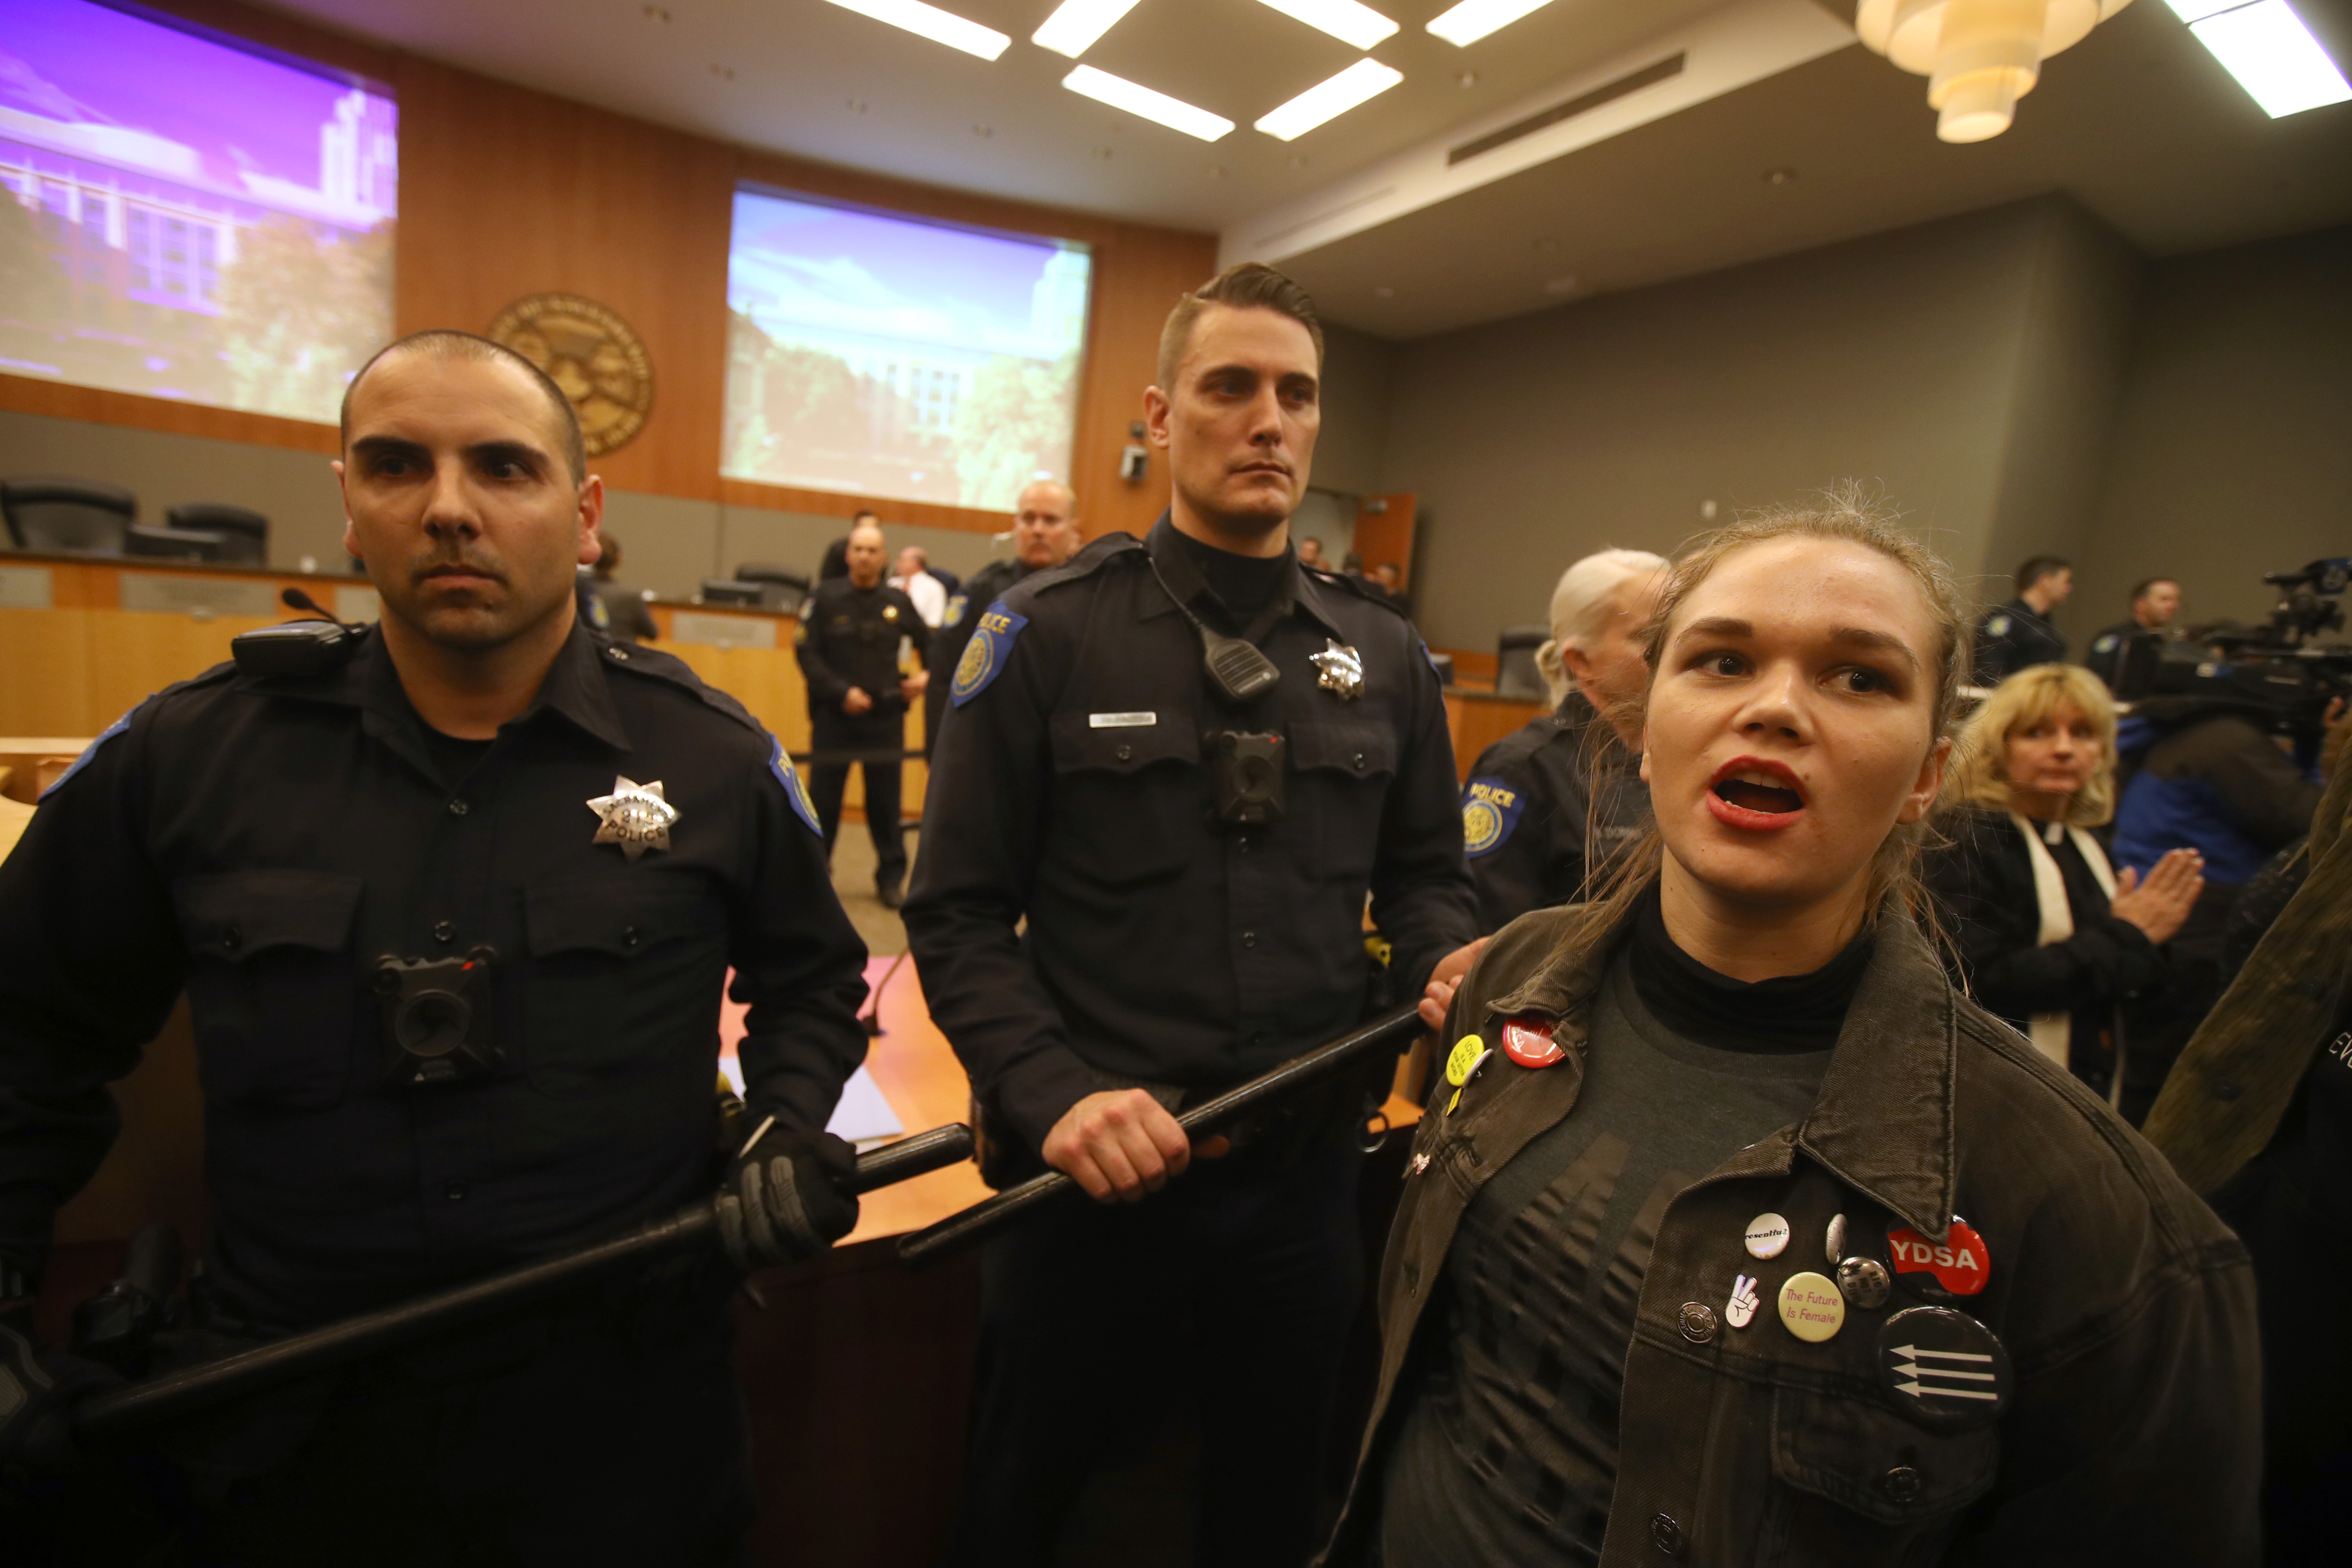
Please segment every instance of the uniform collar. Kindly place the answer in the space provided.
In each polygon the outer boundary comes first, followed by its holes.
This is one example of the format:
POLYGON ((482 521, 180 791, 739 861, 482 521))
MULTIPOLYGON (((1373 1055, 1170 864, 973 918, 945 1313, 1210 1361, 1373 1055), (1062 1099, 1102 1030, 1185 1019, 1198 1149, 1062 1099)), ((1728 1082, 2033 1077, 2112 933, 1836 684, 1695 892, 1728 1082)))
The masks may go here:
MULTIPOLYGON (((613 645, 577 619, 530 705, 513 723, 527 722, 542 711, 551 711, 588 736, 620 752, 632 748, 611 693, 608 674, 602 668, 613 645)), ((301 683, 268 683, 271 694, 359 709, 366 716, 371 731, 388 740, 422 722, 401 683, 383 636, 371 629, 350 661, 333 674, 301 683)))
MULTIPOLYGON (((1164 510, 1145 539, 1144 546, 1169 589, 1197 615, 1204 605, 1213 606, 1221 620, 1229 615, 1180 544, 1171 513, 1164 510)), ((1276 620, 1300 609, 1335 637, 1344 637, 1326 595, 1332 591, 1316 584, 1313 574, 1299 566, 1294 554, 1277 586, 1273 603, 1276 620)), ((1149 620, 1174 611, 1177 606, 1163 600, 1141 609, 1140 618, 1149 620)))
MULTIPOLYGON (((1793 1147, 1927 1236, 1943 1236, 1957 1199, 1953 1126, 1958 1024, 1956 993, 1898 897, 1881 906, 1875 942, 1812 1107, 1797 1129, 1793 1147)), ((1492 1005, 1500 1015, 1536 1012, 1582 1022, 1612 952, 1628 932, 1623 925, 1573 954, 1550 958, 1516 989, 1492 1005)))

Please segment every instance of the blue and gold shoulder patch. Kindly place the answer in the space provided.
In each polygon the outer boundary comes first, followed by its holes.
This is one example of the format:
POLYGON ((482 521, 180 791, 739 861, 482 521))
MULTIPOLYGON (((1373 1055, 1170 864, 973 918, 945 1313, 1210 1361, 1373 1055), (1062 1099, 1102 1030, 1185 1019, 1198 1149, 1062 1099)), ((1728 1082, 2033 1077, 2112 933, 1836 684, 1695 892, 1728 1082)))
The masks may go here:
POLYGON ((1000 672, 1020 631, 1028 624, 1027 617, 1012 613, 1001 598, 980 616, 972 636, 958 663, 950 693, 954 706, 961 707, 986 688, 1000 672))
POLYGON ((67 769, 40 792, 40 799, 45 800, 58 790, 87 767, 108 742, 124 733, 140 707, 151 697, 124 713, 100 732, 67 769))
POLYGON ((950 597, 945 607, 941 624, 943 627, 952 627, 961 625, 967 609, 967 598, 965 595, 959 593, 950 597))
POLYGON ((1512 834, 1525 807, 1524 792, 1494 778, 1474 778, 1465 787, 1462 803, 1466 857, 1475 859, 1499 847, 1512 834))
POLYGON ((772 773, 783 786, 794 812, 811 831, 822 837, 822 831, 813 804, 795 768, 787 755, 782 741, 774 739, 770 764, 772 773))

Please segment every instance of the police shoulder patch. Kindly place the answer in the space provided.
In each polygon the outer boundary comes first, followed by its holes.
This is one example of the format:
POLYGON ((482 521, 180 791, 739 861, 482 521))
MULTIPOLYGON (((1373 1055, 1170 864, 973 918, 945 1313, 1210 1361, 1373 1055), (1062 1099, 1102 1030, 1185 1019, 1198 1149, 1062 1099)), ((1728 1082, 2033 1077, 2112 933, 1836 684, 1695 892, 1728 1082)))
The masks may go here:
POLYGON ((1027 617, 1013 613, 1000 598, 980 616, 954 673, 950 697, 956 707, 962 706, 988 686, 1000 672, 1020 631, 1028 624, 1027 617))
POLYGON ((1474 859, 1495 850, 1508 839, 1523 813, 1526 802, 1524 791, 1494 777, 1473 778, 1464 790, 1463 807, 1465 855, 1474 859))
POLYGON ((1998 637, 2006 635, 2012 624, 2011 618, 2005 615, 1995 615, 1990 618, 1986 624, 1986 630, 1989 635, 1998 637))
POLYGON ((967 597, 960 593, 950 597, 944 610, 941 624, 943 627, 952 627, 961 625, 967 609, 967 597))
POLYGON ((40 799, 45 800, 63 787, 91 763, 105 745, 127 731, 134 715, 145 705, 143 701, 122 714, 98 735, 65 771, 40 793, 40 799))
POLYGON ((772 748, 769 769, 784 789, 793 811, 810 831, 822 837, 822 829, 803 783, 787 754, 782 742, 772 739, 772 748))

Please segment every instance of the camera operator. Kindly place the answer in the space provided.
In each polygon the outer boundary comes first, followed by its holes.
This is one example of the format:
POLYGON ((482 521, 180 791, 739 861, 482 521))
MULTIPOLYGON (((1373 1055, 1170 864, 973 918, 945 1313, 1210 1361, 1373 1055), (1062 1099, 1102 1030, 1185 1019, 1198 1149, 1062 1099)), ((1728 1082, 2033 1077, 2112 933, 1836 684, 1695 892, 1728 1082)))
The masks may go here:
POLYGON ((2162 638, 2179 610, 2182 595, 2178 581, 2161 575, 2144 580, 2134 586, 2129 598, 2129 619, 2099 631, 2093 638, 2084 664, 2113 692, 2117 690, 2119 674, 2132 643, 2144 638, 2162 638))

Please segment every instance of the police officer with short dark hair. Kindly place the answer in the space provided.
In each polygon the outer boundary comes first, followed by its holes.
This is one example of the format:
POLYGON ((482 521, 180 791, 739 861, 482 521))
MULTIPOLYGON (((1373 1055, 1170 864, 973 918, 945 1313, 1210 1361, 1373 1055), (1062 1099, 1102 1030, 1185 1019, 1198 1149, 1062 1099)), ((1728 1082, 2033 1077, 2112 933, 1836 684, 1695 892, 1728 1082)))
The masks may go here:
POLYGON ((823 580, 803 615, 795 648, 806 682, 814 749, 810 784, 829 855, 835 840, 852 761, 864 770, 866 818, 877 856, 877 895, 887 908, 898 906, 907 863, 900 808, 906 712, 928 686, 928 668, 908 676, 900 674, 900 648, 910 642, 919 661, 928 661, 929 632, 911 597, 886 582, 887 547, 878 523, 865 520, 848 536, 845 576, 823 580))
MULTIPOLYGON (((1011 586, 1034 572, 1065 563, 1082 542, 1074 493, 1066 484, 1042 478, 1025 485, 1017 497, 1013 529, 1013 556, 988 563, 950 591, 941 623, 932 636, 928 668, 946 673, 955 670, 982 612, 1011 586)), ((925 743, 927 752, 934 748, 949 706, 949 682, 944 678, 926 688, 925 743)))
POLYGON ((988 1250, 966 1490, 951 1556, 959 1563, 1045 1563, 1094 1464, 1181 1403, 1200 1415, 1194 1559, 1225 1568, 1300 1563, 1309 1552, 1329 1414, 1361 1280, 1356 1139, 1390 1072, 1306 1105, 1216 1160, 1192 1147, 1171 1110, 1257 1074, 1358 1023, 1373 980, 1362 930, 1368 892, 1400 996, 1467 967, 1475 925, 1441 688, 1417 634, 1374 594, 1299 568, 1286 539, 1319 424, 1320 331, 1303 290, 1254 263, 1227 272, 1180 302, 1162 338, 1159 384, 1145 393, 1151 440, 1169 454, 1173 501, 1145 541, 1112 533, 988 605, 956 669, 906 923, 936 1019, 967 1067, 990 1136, 1071 1175, 1099 1203, 1045 1214, 988 1250))
MULTIPOLYGON (((769 1247, 748 1265, 819 1250, 854 1224, 856 1205, 833 1186, 849 1152, 822 1130, 862 1050, 863 947, 831 891, 814 815, 777 743, 740 706, 667 655, 605 639, 576 618, 573 568, 595 556, 602 500, 568 402, 527 360, 470 334, 432 331, 394 344, 361 371, 347 395, 341 479, 350 548, 381 593, 382 622, 325 640, 299 633, 154 696, 110 729, 44 798, 0 881, 0 1469, 57 1458, 64 1414, 47 1384, 80 1371, 31 1339, 21 1310, 43 1276, 56 1208, 88 1181, 116 1133, 108 1082, 131 1069, 184 985, 194 1016, 213 1217, 197 1317, 215 1352, 311 1327, 599 1238, 709 1195, 720 1177, 714 1100, 723 977, 750 1012, 740 1052, 759 1146, 730 1171, 723 1204, 769 1247)), ((199 1560, 261 1563, 732 1563, 751 1517, 741 1401, 730 1364, 727 1267, 678 1264, 270 1392, 168 1430, 163 1443, 203 1524, 199 1560)))
POLYGON ((2126 621, 2103 629, 2093 637, 2084 663, 2114 692, 2131 647, 2141 640, 2161 640, 2179 611, 2182 597, 2180 584, 2174 579, 2159 576, 2143 580, 2133 586, 2129 601, 2130 616, 2126 621))
POLYGON ((2067 654, 2067 643, 2050 623, 2048 616, 2070 596, 2073 585, 2072 563, 2058 555, 2036 555, 2021 563, 2014 575, 2017 598, 1981 616, 1975 629, 1975 681, 1982 687, 1994 687, 2018 669, 2038 663, 2063 662, 2067 654))

